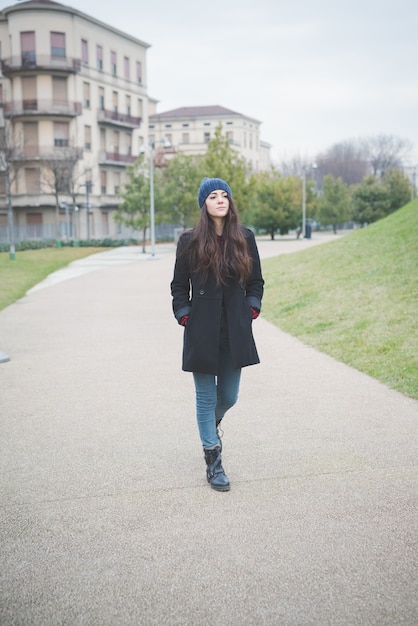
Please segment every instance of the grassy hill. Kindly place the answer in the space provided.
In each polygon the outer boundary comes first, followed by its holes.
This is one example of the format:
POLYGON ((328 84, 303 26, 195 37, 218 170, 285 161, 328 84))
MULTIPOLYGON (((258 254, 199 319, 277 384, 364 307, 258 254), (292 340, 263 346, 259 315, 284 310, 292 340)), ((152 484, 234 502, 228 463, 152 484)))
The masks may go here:
POLYGON ((374 224, 330 243, 314 247, 298 253, 279 256, 263 261, 263 269, 266 285, 263 313, 266 318, 305 343, 314 347, 410 396, 418 399, 418 199, 400 210, 374 224))

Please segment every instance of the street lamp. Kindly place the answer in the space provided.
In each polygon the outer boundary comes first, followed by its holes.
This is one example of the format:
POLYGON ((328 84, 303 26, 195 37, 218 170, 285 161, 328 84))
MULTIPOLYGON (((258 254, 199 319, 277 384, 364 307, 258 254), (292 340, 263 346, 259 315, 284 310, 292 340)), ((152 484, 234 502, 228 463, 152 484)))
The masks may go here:
MULTIPOLYGON (((149 166, 150 188, 150 228, 151 250, 151 259, 155 259, 155 214, 154 191, 154 151, 156 143, 161 143, 164 148, 171 148, 171 142, 165 138, 160 141, 153 141, 149 143, 149 166)), ((145 151, 143 147, 140 148, 142 153, 145 151)))
POLYGON ((89 194, 90 194, 92 190, 93 184, 92 182, 87 180, 87 181, 80 186, 85 187, 86 200, 85 204, 86 206, 86 215, 87 223, 86 221, 87 229, 87 240, 91 239, 90 238, 90 209, 89 194))
MULTIPOLYGON (((303 173, 302 180, 302 238, 306 238, 306 171, 307 167, 305 164, 302 169, 303 173)), ((309 167, 309 169, 317 169, 317 163, 312 163, 309 167)))

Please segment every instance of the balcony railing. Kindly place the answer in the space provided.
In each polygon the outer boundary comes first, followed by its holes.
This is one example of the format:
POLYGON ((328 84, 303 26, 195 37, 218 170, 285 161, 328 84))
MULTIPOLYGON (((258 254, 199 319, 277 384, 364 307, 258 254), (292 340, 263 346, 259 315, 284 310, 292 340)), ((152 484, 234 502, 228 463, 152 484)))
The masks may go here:
POLYGON ((130 154, 122 154, 118 152, 107 152, 102 151, 99 155, 99 163, 118 163, 122 165, 134 163, 138 157, 130 154))
POLYGON ((13 101, 4 104, 4 115, 7 117, 26 115, 60 115, 69 117, 73 117, 81 114, 82 109, 81 102, 76 102, 52 100, 47 100, 31 99, 29 100, 13 101))
POLYGON ((98 122, 127 126, 133 128, 139 127, 141 122, 141 118, 132 116, 128 114, 124 114, 116 111, 112 111, 103 109, 98 111, 98 122))
POLYGON ((28 53, 20 55, 14 56, 2 60, 1 65, 2 73, 5 75, 18 71, 37 70, 47 70, 62 71, 76 73, 80 71, 81 67, 81 60, 77 58, 62 56, 42 55, 34 53, 28 53))

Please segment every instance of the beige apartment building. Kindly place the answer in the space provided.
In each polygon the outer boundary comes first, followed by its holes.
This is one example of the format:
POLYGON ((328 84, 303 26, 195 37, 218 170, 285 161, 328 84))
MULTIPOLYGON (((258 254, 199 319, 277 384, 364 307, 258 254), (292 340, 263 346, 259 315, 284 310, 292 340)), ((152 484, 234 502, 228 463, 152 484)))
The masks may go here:
MULTIPOLYGON (((0 38, 1 54, 0 99, 9 149, 15 227, 25 230, 27 237, 56 236, 56 218, 58 212, 60 237, 101 237, 121 235, 121 229, 113 222, 113 214, 120 202, 119 192, 126 179, 126 166, 134 162, 143 144, 148 144, 148 116, 155 111, 156 102, 148 97, 146 55, 149 45, 71 7, 48 0, 30 0, 3 9, 0 13, 0 38), (63 171, 65 161, 68 165, 66 176, 70 180, 67 193, 59 192, 59 212, 57 206, 53 173, 63 171)), ((0 192, 0 230, 7 225, 5 178, 3 173, 0 192)))
POLYGON ((205 154, 209 141, 214 138, 215 130, 221 123, 223 133, 228 139, 231 145, 246 162, 250 171, 255 172, 268 170, 270 166, 270 144, 260 140, 260 121, 220 106, 208 106, 183 107, 149 116, 149 140, 159 142, 167 140, 171 143, 173 151, 182 152, 189 155, 201 155, 205 154))

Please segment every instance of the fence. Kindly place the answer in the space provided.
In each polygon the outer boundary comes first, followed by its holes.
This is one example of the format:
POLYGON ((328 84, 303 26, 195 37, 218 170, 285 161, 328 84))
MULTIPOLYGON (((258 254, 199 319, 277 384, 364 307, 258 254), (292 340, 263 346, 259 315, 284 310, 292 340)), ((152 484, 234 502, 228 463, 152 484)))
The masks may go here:
MULTIPOLYGON (((26 225, 14 226, 13 232, 14 238, 14 243, 20 243, 23 241, 44 241, 56 239, 56 228, 55 224, 32 224, 26 225)), ((129 227, 121 226, 116 234, 102 233, 92 232, 90 238, 94 239, 111 237, 113 239, 133 239, 142 241, 142 232, 136 231, 129 227)), ((166 241, 174 239, 175 233, 175 226, 171 224, 162 224, 155 227, 156 240, 166 241)), ((77 232, 73 232, 73 223, 60 222, 60 239, 67 240, 77 239, 78 238, 83 239, 86 237, 78 237, 77 232), (69 231, 67 234, 67 227, 69 231)), ((0 226, 0 244, 5 244, 9 243, 9 231, 8 226, 0 226)))

